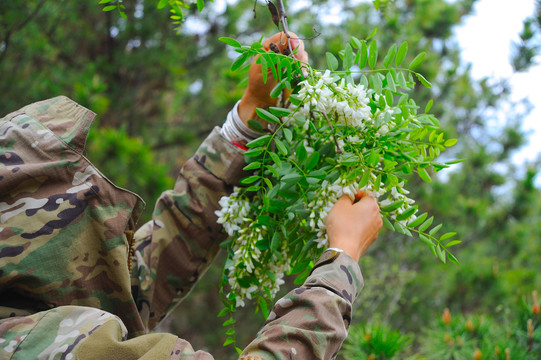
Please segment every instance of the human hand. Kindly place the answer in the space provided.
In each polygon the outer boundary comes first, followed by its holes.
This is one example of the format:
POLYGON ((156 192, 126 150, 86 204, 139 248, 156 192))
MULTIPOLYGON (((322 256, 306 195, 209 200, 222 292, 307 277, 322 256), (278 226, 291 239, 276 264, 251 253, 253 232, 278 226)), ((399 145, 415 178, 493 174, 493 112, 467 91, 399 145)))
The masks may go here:
POLYGON ((382 220, 379 211, 379 207, 375 199, 367 195, 363 192, 359 192, 356 197, 359 201, 354 203, 348 195, 343 195, 335 204, 329 213, 327 219, 327 232, 330 247, 342 249, 356 261, 363 255, 372 243, 376 240, 378 233, 382 226, 382 220))
MULTIPOLYGON (((271 98, 270 93, 277 83, 273 76, 270 67, 268 70, 267 83, 264 82, 261 69, 261 65, 256 63, 257 57, 252 62, 249 73, 249 82, 244 94, 239 104, 238 111, 240 119, 247 125, 248 120, 257 118, 255 108, 266 108, 270 106, 275 106, 277 102, 277 98, 271 98)), ((271 43, 275 44, 280 52, 289 47, 286 35, 283 33, 277 33, 265 40, 262 44, 265 50, 270 51, 271 43)), ((293 32, 288 32, 292 50, 299 48, 295 53, 295 58, 304 62, 308 62, 308 55, 304 48, 303 42, 293 32)))

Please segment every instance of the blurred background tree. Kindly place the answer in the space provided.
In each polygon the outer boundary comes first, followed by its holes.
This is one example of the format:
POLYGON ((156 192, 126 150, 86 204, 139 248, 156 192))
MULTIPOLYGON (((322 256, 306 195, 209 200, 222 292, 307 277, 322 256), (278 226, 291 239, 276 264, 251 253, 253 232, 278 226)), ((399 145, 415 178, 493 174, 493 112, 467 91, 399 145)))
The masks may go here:
MULTIPOLYGON (((452 137, 460 138, 451 156, 469 160, 435 178, 431 184, 410 183, 411 189, 427 210, 450 228, 458 230, 464 244, 455 250, 462 266, 442 265, 428 254, 425 247, 395 233, 384 233, 361 264, 367 284, 356 304, 354 332, 366 331, 368 324, 382 333, 396 331, 407 336, 407 355, 443 347, 441 338, 425 336, 436 329, 443 307, 464 318, 471 315, 499 324, 517 319, 519 306, 532 291, 541 287, 541 193, 535 182, 541 161, 518 167, 510 160, 526 141, 520 125, 530 105, 510 103, 508 83, 491 79, 473 80, 468 65, 462 63, 453 30, 471 11, 476 0, 409 0, 381 1, 378 12, 371 3, 345 0, 289 1, 287 7, 290 29, 306 39, 305 43, 315 68, 325 68, 325 51, 337 51, 351 35, 364 39, 377 25, 381 53, 392 44, 408 40, 411 55, 425 50, 429 54, 419 70, 433 83, 432 89, 417 88, 416 102, 423 105, 434 99, 433 111, 452 137), (502 108, 509 109, 501 126, 497 113, 502 108)), ((88 144, 88 157, 113 181, 142 195, 149 205, 145 220, 160 192, 171 186, 177 170, 214 126, 221 124, 229 110, 242 94, 242 75, 229 71, 234 54, 216 38, 229 35, 246 44, 276 32, 264 3, 257 3, 257 18, 252 14, 253 1, 209 2, 201 14, 194 5, 187 11, 188 19, 177 34, 165 10, 156 10, 157 1, 142 0, 124 1, 126 20, 114 12, 103 12, 97 1, 31 0, 23 2, 0 1, 0 112, 5 114, 32 102, 64 94, 99 114, 88 144)), ((217 293, 222 259, 218 260, 187 301, 161 325, 160 330, 173 332, 220 358, 234 358, 234 349, 222 347, 221 319, 216 318, 221 306, 217 293)), ((247 344, 264 321, 247 308, 238 313, 238 345, 247 344)), ((521 60, 513 60, 518 71, 535 60, 536 48, 531 41, 539 32, 532 19, 529 32, 523 31, 524 48, 521 60)), ((539 320, 533 326, 539 332, 539 320)))

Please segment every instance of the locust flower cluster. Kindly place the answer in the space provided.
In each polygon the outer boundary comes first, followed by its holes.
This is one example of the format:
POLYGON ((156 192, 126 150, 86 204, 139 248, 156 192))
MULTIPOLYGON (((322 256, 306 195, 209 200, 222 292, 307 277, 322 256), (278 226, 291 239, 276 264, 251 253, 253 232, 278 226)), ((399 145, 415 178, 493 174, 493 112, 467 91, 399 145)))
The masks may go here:
MULTIPOLYGON (((318 256, 328 244, 326 222, 328 215, 336 201, 343 195, 348 195, 353 201, 358 190, 377 199, 382 207, 399 202, 399 206, 388 213, 389 217, 396 221, 397 217, 413 205, 414 201, 406 196, 409 192, 404 188, 404 181, 393 187, 386 186, 375 173, 383 170, 380 162, 371 170, 366 169, 353 179, 349 176, 352 168, 341 164, 341 158, 347 154, 361 154, 369 143, 389 135, 395 127, 395 115, 398 111, 396 107, 372 108, 370 102, 379 102, 379 95, 361 85, 349 83, 327 71, 323 73, 316 73, 308 79, 300 83, 300 89, 297 96, 301 103, 290 107, 296 117, 304 120, 304 125, 298 125, 295 141, 303 146, 308 156, 314 152, 312 145, 319 141, 330 142, 336 151, 338 177, 334 180, 321 179, 308 185, 304 192, 312 191, 316 194, 312 199, 303 203, 308 215, 305 219, 299 219, 299 232, 310 235, 317 245, 314 250, 305 256, 318 256), (318 124, 326 130, 309 131, 310 124, 318 124), (361 177, 368 171, 368 180, 360 187, 361 177), (329 134, 333 127, 342 129, 340 133, 329 134)), ((263 203, 259 195, 248 197, 247 192, 240 188, 235 188, 231 196, 224 196, 219 202, 221 209, 216 212, 218 219, 233 242, 231 248, 232 252, 225 266, 224 273, 228 279, 231 297, 237 307, 245 304, 244 300, 253 298, 256 293, 274 296, 284 282, 283 278, 293 261, 287 243, 280 244, 273 251, 279 254, 271 261, 263 261, 264 253, 268 248, 260 244, 269 243, 274 231, 280 231, 257 223, 257 216, 262 213, 263 203)), ((294 163, 296 154, 290 154, 284 161, 294 163)), ((405 228, 415 215, 407 219, 399 221, 405 228)), ((275 176, 269 180, 276 185, 281 180, 275 176)), ((284 211, 283 218, 287 217, 288 213, 284 211)))

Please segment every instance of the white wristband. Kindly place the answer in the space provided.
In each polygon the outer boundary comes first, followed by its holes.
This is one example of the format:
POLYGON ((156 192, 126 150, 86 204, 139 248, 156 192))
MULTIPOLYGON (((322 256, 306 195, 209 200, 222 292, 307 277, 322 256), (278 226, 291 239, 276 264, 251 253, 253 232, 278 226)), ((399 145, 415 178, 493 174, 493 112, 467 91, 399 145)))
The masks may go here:
POLYGON ((221 133, 228 141, 232 142, 236 142, 243 145, 252 140, 262 135, 262 134, 247 127, 241 119, 238 113, 238 106, 240 102, 239 100, 228 114, 227 118, 221 129, 221 133))

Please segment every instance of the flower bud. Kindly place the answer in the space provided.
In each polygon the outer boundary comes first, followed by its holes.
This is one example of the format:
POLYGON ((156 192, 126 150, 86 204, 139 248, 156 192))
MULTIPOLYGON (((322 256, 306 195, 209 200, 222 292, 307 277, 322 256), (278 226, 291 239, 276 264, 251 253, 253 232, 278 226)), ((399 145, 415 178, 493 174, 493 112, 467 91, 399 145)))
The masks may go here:
POLYGON ((477 348, 474 353, 474 360, 481 360, 482 358, 482 353, 479 348, 477 348))
POLYGON ((445 333, 444 340, 445 342, 450 343, 452 340, 451 335, 450 337, 449 333, 445 333))
POLYGON ((371 333, 369 330, 367 331, 366 332, 364 340, 367 342, 370 342, 371 338, 371 333))
POLYGON ((445 308, 442 316, 442 320, 445 325, 449 325, 451 321, 451 314, 449 309, 447 308, 445 308))
POLYGON ((471 332, 473 329, 473 324, 471 320, 467 320, 465 324, 465 329, 469 332, 471 332))

